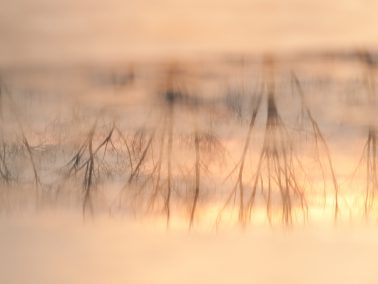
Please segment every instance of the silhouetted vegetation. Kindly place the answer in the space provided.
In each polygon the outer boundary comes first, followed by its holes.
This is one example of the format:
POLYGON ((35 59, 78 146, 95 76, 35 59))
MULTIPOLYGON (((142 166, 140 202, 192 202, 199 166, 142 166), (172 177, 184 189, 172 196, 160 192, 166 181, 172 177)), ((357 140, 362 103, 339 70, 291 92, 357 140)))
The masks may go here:
MULTIPOLYGON (((337 122, 331 125, 323 125, 325 119, 318 110, 323 106, 312 105, 313 92, 318 82, 307 73, 302 73, 280 58, 265 57, 262 63, 243 61, 243 68, 252 65, 253 71, 243 73, 240 86, 226 81, 240 65, 227 66, 220 70, 212 70, 210 66, 195 67, 177 64, 156 68, 156 76, 142 76, 132 69, 98 79, 102 89, 117 87, 117 95, 102 101, 83 96, 82 100, 73 101, 73 111, 63 110, 58 123, 51 115, 45 120, 32 119, 39 110, 34 106, 28 110, 26 96, 18 90, 11 91, 0 81, 0 161, 1 203, 3 208, 10 202, 8 198, 10 190, 24 192, 29 202, 42 209, 44 202, 53 202, 48 196, 55 195, 57 204, 63 199, 71 204, 80 205, 83 216, 103 211, 115 214, 119 212, 164 216, 167 227, 177 217, 184 215, 191 229, 209 207, 216 212, 214 221, 218 226, 226 216, 232 219, 232 209, 237 208, 237 222, 244 226, 253 222, 254 214, 263 211, 269 223, 293 224, 299 220, 306 222, 311 214, 313 193, 323 196, 324 204, 332 206, 334 221, 338 220, 342 211, 343 189, 325 129, 336 127, 337 122), (40 129, 48 126, 54 128, 58 135, 40 129), (301 117, 301 128, 291 119, 301 117), (315 171, 322 173, 315 182, 315 171), (302 152, 307 147, 314 151, 302 152)), ((373 211, 378 188, 377 171, 377 125, 374 116, 369 117, 367 137, 358 168, 365 167, 364 213, 366 217, 373 211)), ((366 103, 372 108, 376 105, 375 74, 375 60, 368 52, 361 52, 356 55, 348 55, 348 62, 357 59, 365 65, 364 83, 368 94, 366 103)), ((332 74, 327 74, 326 80, 339 86, 343 82, 332 79, 332 74)), ((329 84, 322 84, 322 93, 329 88, 329 84)))

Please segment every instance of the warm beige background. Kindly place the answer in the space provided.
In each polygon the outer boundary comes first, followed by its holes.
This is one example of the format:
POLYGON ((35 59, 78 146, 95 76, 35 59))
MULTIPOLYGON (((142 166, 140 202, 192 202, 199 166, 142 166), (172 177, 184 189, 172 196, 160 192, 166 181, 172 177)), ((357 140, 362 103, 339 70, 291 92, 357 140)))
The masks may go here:
POLYGON ((4 65, 17 63, 76 62, 93 62, 114 61, 139 57, 148 59, 164 56, 177 56, 213 53, 234 52, 290 51, 301 49, 373 47, 378 43, 378 1, 370 0, 287 0, 235 0, 231 1, 197 0, 188 1, 168 0, 31 0, 0 0, 0 63, 4 65))

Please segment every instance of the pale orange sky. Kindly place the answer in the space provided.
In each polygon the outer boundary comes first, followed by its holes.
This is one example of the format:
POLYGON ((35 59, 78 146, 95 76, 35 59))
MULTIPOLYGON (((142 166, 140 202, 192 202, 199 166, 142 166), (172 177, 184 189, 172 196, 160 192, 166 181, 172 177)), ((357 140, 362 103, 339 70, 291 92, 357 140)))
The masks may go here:
POLYGON ((189 1, 167 0, 140 0, 136 1, 108 0, 13 0, 0 0, 0 63, 4 65, 21 64, 78 62, 102 62, 141 58, 149 58, 231 52, 256 53, 267 51, 282 52, 333 48, 378 47, 378 1, 370 0, 309 0, 305 1, 295 0, 235 0, 231 1, 197 0, 189 1))

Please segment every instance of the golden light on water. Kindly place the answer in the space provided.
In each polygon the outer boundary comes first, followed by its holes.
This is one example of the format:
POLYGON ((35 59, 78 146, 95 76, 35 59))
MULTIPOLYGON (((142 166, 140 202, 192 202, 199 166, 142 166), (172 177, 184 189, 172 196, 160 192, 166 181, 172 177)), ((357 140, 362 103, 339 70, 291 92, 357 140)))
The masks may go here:
POLYGON ((84 283, 281 283, 378 283, 375 259, 377 255, 378 182, 377 79, 378 57, 378 2, 370 0, 327 1, 275 0, 196 0, 192 1, 50 0, 0 1, 0 284, 84 283))

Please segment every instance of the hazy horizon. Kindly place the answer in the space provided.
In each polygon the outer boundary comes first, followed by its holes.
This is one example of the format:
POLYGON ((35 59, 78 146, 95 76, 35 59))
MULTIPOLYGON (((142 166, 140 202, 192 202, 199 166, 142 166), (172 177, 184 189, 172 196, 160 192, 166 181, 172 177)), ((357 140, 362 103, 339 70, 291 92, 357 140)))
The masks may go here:
POLYGON ((152 1, 123 1, 119 0, 73 1, 42 0, 20 1, 3 1, 0 16, 0 64, 8 66, 17 65, 25 65, 81 63, 114 63, 127 60, 144 60, 207 56, 215 54, 239 54, 294 53, 300 51, 372 49, 378 48, 378 19, 375 12, 378 8, 378 2, 369 0, 328 1, 324 0, 299 1, 258 0, 214 1, 210 0, 185 2, 176 0, 152 1))

